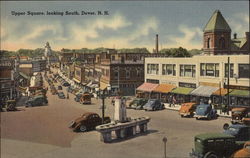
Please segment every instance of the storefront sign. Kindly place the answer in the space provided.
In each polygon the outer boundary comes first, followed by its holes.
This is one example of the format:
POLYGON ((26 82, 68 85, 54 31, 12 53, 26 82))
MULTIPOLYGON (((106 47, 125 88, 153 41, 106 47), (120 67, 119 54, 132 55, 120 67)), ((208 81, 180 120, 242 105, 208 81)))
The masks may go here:
POLYGON ((14 65, 14 61, 12 60, 0 60, 0 68, 13 67, 14 65))
POLYGON ((196 84, 190 83, 179 82, 179 87, 193 88, 196 88, 196 84))
MULTIPOLYGON (((242 90, 249 90, 250 92, 250 87, 243 86, 229 85, 229 89, 233 89, 242 90)), ((225 85, 224 87, 225 89, 228 88, 228 85, 225 85)))

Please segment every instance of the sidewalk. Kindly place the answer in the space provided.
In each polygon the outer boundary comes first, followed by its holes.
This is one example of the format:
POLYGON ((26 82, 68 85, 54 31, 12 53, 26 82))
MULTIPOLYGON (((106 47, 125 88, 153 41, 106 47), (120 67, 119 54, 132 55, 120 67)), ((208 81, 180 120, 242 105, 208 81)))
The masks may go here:
MULTIPOLYGON (((171 106, 170 108, 168 103, 164 103, 165 108, 169 110, 180 111, 178 110, 182 107, 181 106, 180 104, 175 104, 175 106, 171 106)), ((227 114, 220 111, 222 110, 217 110, 217 114, 221 117, 231 118, 231 111, 229 111, 229 114, 227 114)))

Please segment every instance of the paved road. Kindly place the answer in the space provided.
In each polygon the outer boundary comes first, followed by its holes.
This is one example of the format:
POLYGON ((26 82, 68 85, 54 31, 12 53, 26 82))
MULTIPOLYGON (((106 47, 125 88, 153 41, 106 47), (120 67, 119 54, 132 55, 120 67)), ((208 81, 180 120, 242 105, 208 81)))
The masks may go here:
MULTIPOLYGON (((207 132, 221 132, 223 124, 230 121, 228 118, 220 118, 216 120, 209 121, 203 120, 198 121, 193 118, 181 118, 176 111, 166 110, 152 112, 138 111, 130 109, 126 111, 129 117, 147 116, 152 117, 148 127, 149 131, 147 135, 141 135, 124 141, 107 144, 99 141, 99 133, 95 131, 84 133, 75 133, 69 130, 67 126, 70 121, 84 112, 89 111, 101 113, 100 105, 101 101, 93 98, 93 105, 82 105, 73 101, 73 95, 70 94, 70 99, 60 99, 56 96, 53 96, 48 92, 49 106, 30 108, 19 107, 20 111, 14 112, 1 112, 1 144, 2 150, 1 157, 29 158, 33 157, 42 158, 72 158, 76 158, 80 157, 89 158, 124 158, 130 157, 133 158, 163 158, 163 144, 162 139, 165 135, 168 139, 167 146, 167 151, 168 157, 187 157, 193 146, 193 137, 197 134, 207 132)), ((113 107, 110 103, 110 99, 106 99, 106 114, 113 117, 113 107)))

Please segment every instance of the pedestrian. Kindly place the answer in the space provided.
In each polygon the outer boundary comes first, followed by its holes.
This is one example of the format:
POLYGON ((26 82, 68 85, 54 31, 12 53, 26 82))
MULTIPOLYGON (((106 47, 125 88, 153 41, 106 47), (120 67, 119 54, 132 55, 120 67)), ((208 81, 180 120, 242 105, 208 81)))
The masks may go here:
POLYGON ((176 101, 175 97, 173 95, 172 103, 173 101, 173 105, 175 108, 176 101))
POLYGON ((111 102, 114 107, 115 103, 114 97, 111 102))
POLYGON ((168 99, 169 105, 169 107, 171 107, 172 101, 172 95, 170 95, 168 99))
POLYGON ((67 99, 69 99, 69 94, 67 92, 67 99))

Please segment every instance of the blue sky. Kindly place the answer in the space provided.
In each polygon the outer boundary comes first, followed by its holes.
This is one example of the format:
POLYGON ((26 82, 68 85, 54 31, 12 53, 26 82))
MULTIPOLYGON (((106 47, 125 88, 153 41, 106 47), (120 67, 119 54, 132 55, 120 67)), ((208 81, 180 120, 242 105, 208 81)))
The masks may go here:
POLYGON ((151 52, 155 45, 155 34, 159 34, 159 38, 160 48, 183 47, 189 49, 197 48, 198 49, 202 48, 202 41, 203 29, 214 11, 218 8, 232 29, 232 33, 236 32, 239 37, 245 36, 245 32, 249 30, 249 7, 247 1, 153 1, 139 1, 135 2, 127 1, 93 1, 79 1, 69 2, 65 1, 21 2, 1 2, 1 49, 14 50, 22 48, 29 48, 31 49, 44 47, 47 40, 51 45, 52 49, 57 50, 64 48, 78 49, 79 48, 94 48, 98 47, 117 48, 124 48, 147 47, 151 52), (110 15, 102 16, 94 15, 74 16, 44 15, 29 16, 31 15, 15 16, 11 15, 11 11, 21 12, 34 11, 38 12, 55 11, 65 12, 66 11, 84 11, 89 12, 108 11, 110 15))

